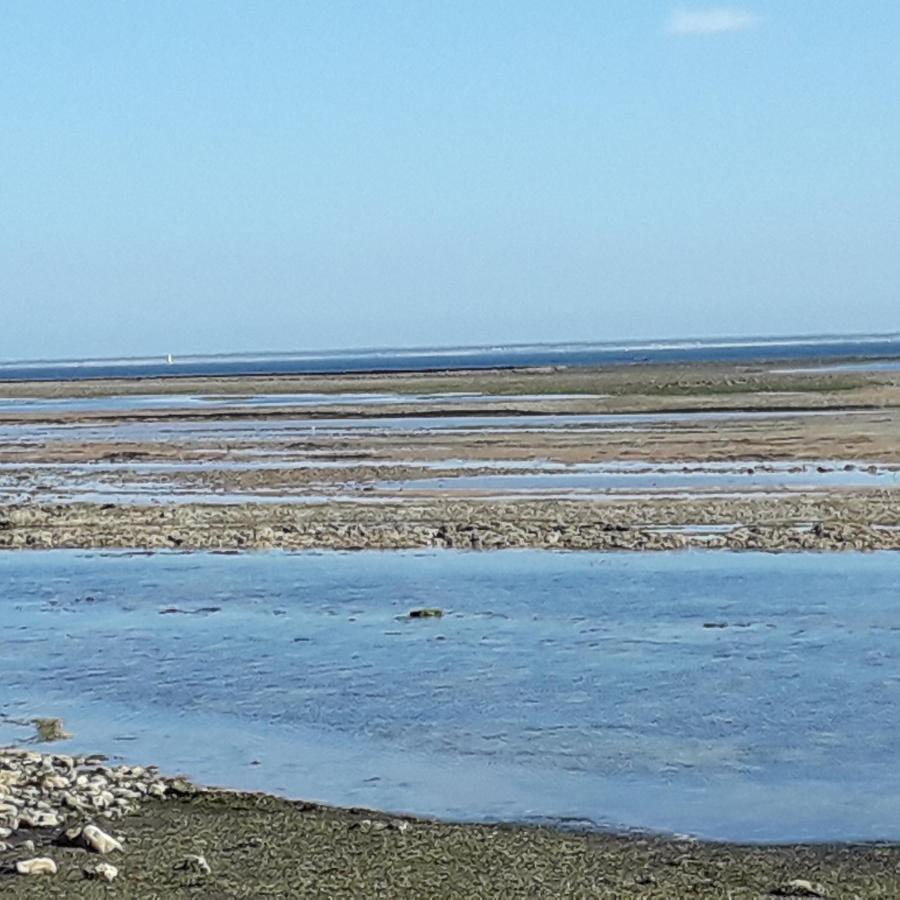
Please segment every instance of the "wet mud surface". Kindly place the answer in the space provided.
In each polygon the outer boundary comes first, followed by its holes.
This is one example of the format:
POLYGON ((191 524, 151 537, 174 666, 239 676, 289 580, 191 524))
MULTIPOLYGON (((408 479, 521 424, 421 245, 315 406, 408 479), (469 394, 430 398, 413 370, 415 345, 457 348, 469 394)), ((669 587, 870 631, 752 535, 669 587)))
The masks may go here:
POLYGON ((247 548, 559 547, 573 549, 670 549, 686 546, 779 549, 887 549, 897 547, 900 506, 900 372, 780 371, 773 366, 639 366, 613 369, 531 370, 315 377, 6 383, 0 391, 0 546, 247 548))
MULTIPOLYGON (((754 898, 794 896, 842 898, 894 898, 900 893, 900 849, 894 846, 865 845, 753 846, 704 844, 693 841, 647 837, 568 833, 553 829, 462 825, 387 817, 364 810, 342 810, 248 794, 209 792, 174 800, 149 802, 140 813, 116 823, 126 849, 112 860, 121 872, 113 884, 101 884, 84 878, 85 852, 50 846, 60 871, 54 876, 0 875, 3 896, 43 898, 262 897, 515 897, 754 898), (211 870, 208 875, 182 867, 187 855, 203 855, 211 870)), ((48 852, 46 835, 36 835, 36 852, 48 852)))

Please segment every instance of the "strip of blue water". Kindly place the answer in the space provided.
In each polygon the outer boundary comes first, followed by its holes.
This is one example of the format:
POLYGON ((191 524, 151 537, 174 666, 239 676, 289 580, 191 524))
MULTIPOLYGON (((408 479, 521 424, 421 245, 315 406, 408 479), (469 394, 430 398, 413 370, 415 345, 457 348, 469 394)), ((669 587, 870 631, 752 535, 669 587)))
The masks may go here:
MULTIPOLYGON (((0 658, 5 680, 0 710, 7 716, 61 715, 75 735, 69 750, 100 750, 138 763, 152 761, 212 783, 458 819, 553 820, 573 818, 612 828, 640 828, 749 841, 900 839, 900 723, 895 715, 900 694, 900 557, 895 554, 566 554, 535 551, 499 552, 111 555, 55 551, 0 554, 0 658), (409 610, 424 606, 443 608, 442 619, 409 619, 409 610)), ((23 736, 7 725, 0 740, 23 736)))
POLYGON ((364 350, 248 355, 193 356, 169 360, 163 358, 14 362, 0 363, 0 380, 70 380, 88 378, 186 376, 235 376, 261 374, 300 374, 356 372, 481 369, 494 367, 617 365, 632 363, 750 362, 768 360, 814 361, 839 358, 900 358, 900 335, 884 335, 730 339, 617 343, 580 343, 442 348, 364 350))

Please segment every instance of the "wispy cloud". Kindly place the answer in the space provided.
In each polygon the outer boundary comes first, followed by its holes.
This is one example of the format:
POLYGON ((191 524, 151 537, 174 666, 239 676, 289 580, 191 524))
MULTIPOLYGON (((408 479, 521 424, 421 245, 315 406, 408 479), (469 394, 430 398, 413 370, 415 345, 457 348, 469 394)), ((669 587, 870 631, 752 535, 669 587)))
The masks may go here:
POLYGON ((761 17, 744 9, 729 7, 714 7, 698 9, 678 9, 673 12, 667 24, 667 32, 677 35, 708 35, 752 29, 758 26, 762 21, 761 17))

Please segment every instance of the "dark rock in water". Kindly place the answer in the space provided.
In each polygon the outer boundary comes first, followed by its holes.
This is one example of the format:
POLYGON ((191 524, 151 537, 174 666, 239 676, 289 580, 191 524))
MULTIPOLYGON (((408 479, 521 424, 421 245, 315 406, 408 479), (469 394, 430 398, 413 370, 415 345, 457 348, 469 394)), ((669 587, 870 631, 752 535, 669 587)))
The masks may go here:
POLYGON ((443 616, 443 611, 438 608, 422 608, 409 611, 409 618, 439 618, 443 616))
POLYGON ((159 611, 160 614, 182 614, 187 615, 210 614, 221 611, 221 607, 209 606, 211 607, 202 607, 192 610, 175 607, 168 607, 159 611))

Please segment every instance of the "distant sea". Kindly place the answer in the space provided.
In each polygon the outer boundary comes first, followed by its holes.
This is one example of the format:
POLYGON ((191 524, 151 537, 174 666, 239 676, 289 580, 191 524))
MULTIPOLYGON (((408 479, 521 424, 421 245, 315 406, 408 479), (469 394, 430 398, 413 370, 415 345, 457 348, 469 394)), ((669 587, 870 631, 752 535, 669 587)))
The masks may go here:
POLYGON ((331 351, 177 356, 170 363, 166 356, 131 358, 52 360, 27 360, 0 362, 0 380, 67 380, 120 377, 281 375, 476 369, 542 366, 590 366, 665 363, 790 361, 795 364, 813 364, 829 360, 900 359, 900 334, 885 335, 827 336, 627 342, 522 344, 440 348, 339 350, 331 351))

